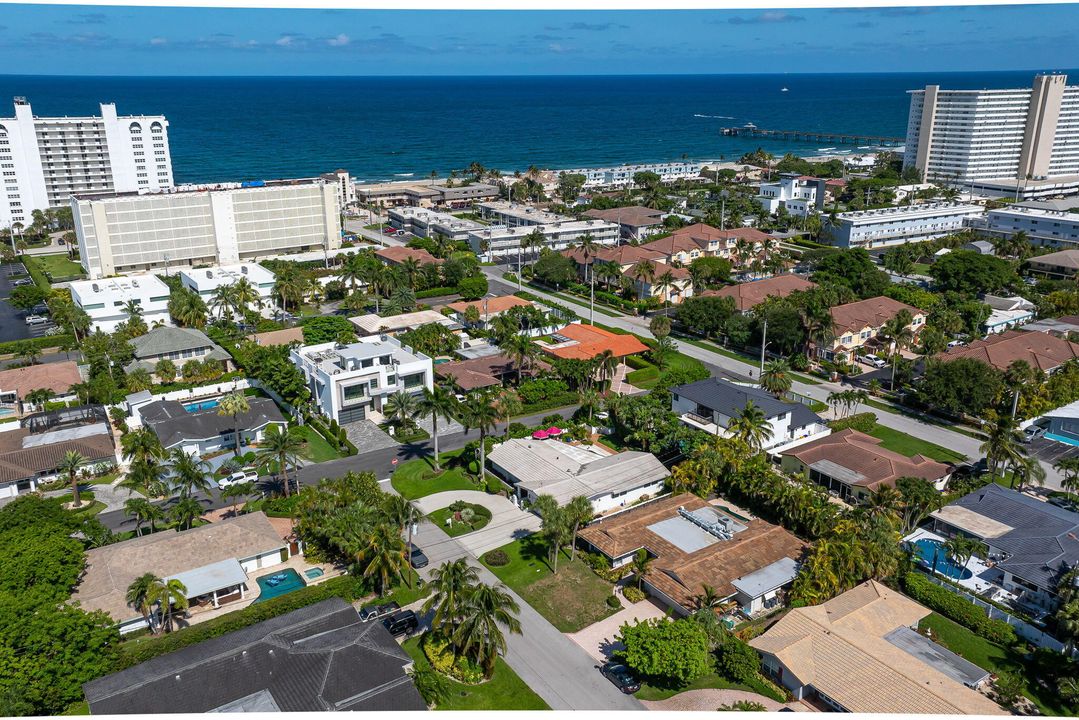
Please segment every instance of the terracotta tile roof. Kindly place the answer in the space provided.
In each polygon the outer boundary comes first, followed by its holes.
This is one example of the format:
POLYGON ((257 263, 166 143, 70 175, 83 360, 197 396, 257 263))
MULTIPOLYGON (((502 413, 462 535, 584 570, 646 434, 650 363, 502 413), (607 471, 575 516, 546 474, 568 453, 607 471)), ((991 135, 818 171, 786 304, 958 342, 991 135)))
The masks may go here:
POLYGON ((303 330, 301 325, 300 326, 250 335, 246 338, 261 346, 287 345, 293 342, 298 342, 303 343, 303 330))
POLYGON ((586 260, 583 252, 579 247, 562 251, 563 255, 573 260, 579 265, 583 265, 598 261, 605 262, 613 262, 623 267, 632 265, 643 259, 663 260, 665 256, 661 253, 648 249, 644 246, 623 245, 615 247, 603 247, 599 249, 586 260))
POLYGON ((59 395, 67 392, 71 386, 83 382, 77 365, 73 360, 53 363, 45 363, 0 371, 0 391, 15 391, 20 400, 34 389, 49 389, 59 395))
POLYGON ((887 638, 898 629, 911 627, 930 614, 929 610, 890 588, 871 580, 820 605, 793 609, 763 634, 748 641, 755 649, 778 659, 797 683, 815 688, 833 699, 851 712, 932 715, 975 714, 996 715, 1005 713, 984 695, 961 684, 887 638))
POLYGON ((585 212, 583 216, 636 227, 641 227, 661 224, 663 212, 661 211, 641 206, 629 206, 604 210, 592 209, 585 212))
MULTIPOLYGON (((671 272, 674 278, 678 280, 688 280, 691 276, 690 272, 687 268, 679 267, 675 267, 652 259, 650 262, 654 269, 655 277, 657 279, 666 272, 671 272)), ((636 279, 636 276, 633 271, 635 265, 628 268, 622 273, 624 276, 636 279)))
POLYGON ((433 264, 439 265, 443 263, 443 260, 436 258, 425 250, 416 248, 398 247, 387 247, 377 250, 374 254, 389 264, 398 265, 402 264, 407 258, 413 258, 422 265, 433 264))
POLYGON ((858 331, 866 327, 879 328, 904 309, 909 310, 913 315, 924 314, 924 311, 912 306, 884 296, 877 297, 833 307, 830 311, 834 322, 836 336, 840 336, 847 332, 858 331))
POLYGON ((738 310, 743 312, 752 308, 761 303, 768 297, 786 297, 796 291, 804 291, 816 287, 816 284, 799 276, 790 274, 783 274, 769 278, 725 287, 718 290, 710 290, 699 294, 705 296, 732 297, 735 301, 735 305, 738 310))
MULTIPOLYGON (((464 391, 501 385, 502 379, 505 375, 516 373, 516 364, 508 355, 502 354, 455 362, 444 363, 433 366, 437 375, 452 380, 457 387, 464 391)), ((545 370, 550 368, 546 363, 533 361, 533 367, 545 370)))
POLYGON ((699 240, 687 234, 673 234, 667 237, 654 240, 639 247, 669 256, 684 252, 690 252, 703 249, 707 247, 707 240, 699 240))
POLYGON ((557 334, 567 338, 570 342, 552 345, 539 343, 541 349, 549 354, 566 359, 580 359, 589 360, 600 355, 608 349, 618 358, 647 351, 647 347, 633 335, 616 334, 600 328, 585 324, 571 324, 559 330, 557 334))
POLYGON ((1079 345, 1058 336, 1046 333, 1021 331, 1012 329, 1000 334, 993 335, 988 339, 971 342, 968 346, 958 346, 935 356, 938 360, 949 361, 961 358, 973 358, 1004 372, 1014 360, 1024 360, 1033 368, 1048 372, 1058 367, 1066 361, 1079 357, 1079 345))
POLYGON ((514 307, 529 307, 533 305, 530 301, 511 295, 508 295, 469 302, 461 301, 452 303, 447 306, 456 312, 463 314, 467 311, 469 307, 474 306, 480 312, 481 316, 485 313, 492 315, 504 312, 514 307))
POLYGON ((784 558, 800 559, 808 545, 783 528, 759 519, 748 521, 745 529, 735 534, 731 540, 717 542, 688 553, 652 531, 649 526, 662 521, 678 517, 678 507, 690 511, 713 506, 693 494, 683 494, 651 502, 593 524, 580 531, 579 536, 611 558, 622 557, 644 547, 656 557, 646 581, 686 609, 692 609, 704 583, 715 587, 719 595, 725 597, 736 593, 733 581, 764 568, 784 558))
POLYGON ((900 477, 916 477, 935 482, 950 474, 952 469, 949 465, 938 462, 919 454, 908 456, 880 447, 882 440, 852 429, 845 429, 786 451, 781 455, 794 457, 807 466, 824 461, 828 461, 854 473, 862 479, 852 480, 849 484, 874 490, 883 485, 893 486, 900 477))

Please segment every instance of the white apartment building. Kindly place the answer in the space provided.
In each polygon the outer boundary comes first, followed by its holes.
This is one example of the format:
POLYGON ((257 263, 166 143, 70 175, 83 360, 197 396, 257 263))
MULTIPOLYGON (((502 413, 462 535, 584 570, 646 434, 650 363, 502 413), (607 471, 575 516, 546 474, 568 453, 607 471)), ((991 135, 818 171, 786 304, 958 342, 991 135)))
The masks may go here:
POLYGON ((761 184, 759 193, 755 199, 769 214, 773 214, 781 207, 785 207, 788 213, 801 217, 806 215, 814 208, 819 209, 823 207, 825 191, 824 180, 800 175, 796 173, 782 173, 778 182, 761 184))
POLYGON ((142 311, 142 317, 149 328, 158 322, 172 324, 167 308, 170 291, 168 286, 153 274, 70 282, 70 289, 73 303, 91 317, 91 331, 113 332, 119 324, 129 319, 124 306, 130 301, 137 303, 142 311))
POLYGON ((662 182, 672 182, 683 179, 693 179, 698 177, 707 164, 700 162, 679 162, 626 165, 611 167, 568 169, 558 173, 585 175, 585 187, 623 187, 632 185, 634 174, 640 172, 653 172, 660 176, 662 182))
POLYGON ((271 255, 313 251, 329 254, 341 247, 341 230, 337 186, 320 179, 303 179, 186 186, 166 191, 72 196, 71 201, 82 264, 90 278, 168 267, 170 263, 187 266, 235 264, 271 255))
POLYGON ((923 179, 967 183, 971 181, 1011 181, 1013 190, 1017 180, 1041 180, 1079 176, 1079 86, 1067 86, 1065 74, 1037 75, 1031 88, 972 90, 943 90, 937 85, 928 85, 925 89, 912 91, 903 165, 918 168, 923 179))
POLYGON ((0 118, 0 218, 0 227, 9 227, 16 223, 27 227, 32 221, 32 211, 67 205, 71 194, 93 192, 126 192, 171 187, 173 179, 168 137, 168 122, 164 116, 118 116, 114 103, 101 103, 101 116, 73 117, 35 117, 28 101, 21 97, 15 97, 13 118, 0 118))
MULTIPOLYGON (((598 220, 588 220, 578 221, 570 219, 566 221, 540 225, 509 227, 503 225, 486 227, 480 230, 469 233, 468 240, 473 250, 479 257, 482 262, 491 262, 498 258, 516 258, 523 238, 536 230, 543 234, 545 246, 555 251, 563 250, 577 244, 582 236, 590 234, 598 245, 619 245, 620 226, 614 223, 598 220)), ((535 253, 535 249, 527 249, 525 253, 535 253)))
POLYGON ((417 394, 433 387, 433 364, 431 358, 408 347, 389 336, 371 336, 349 345, 340 345, 332 342, 295 348, 290 351, 290 359, 302 371, 313 398, 322 413, 342 424, 368 419, 378 422, 383 419, 382 411, 387 398, 399 390, 417 394))
POLYGON ((1033 245, 1064 249, 1073 249, 1079 247, 1079 213, 1070 211, 1053 209, 1051 203, 1031 203, 1027 205, 1014 205, 988 211, 982 222, 971 224, 982 234, 999 237, 1004 236, 1009 237, 1020 231, 1025 232, 1033 245))
POLYGON ((220 287, 233 285, 245 278, 257 291, 263 307, 273 307, 271 296, 275 280, 275 273, 256 263, 239 263, 205 268, 184 268, 178 273, 183 286, 195 292, 209 304, 214 292, 220 287))
POLYGON ((985 211, 980 205, 941 203, 928 203, 910 206, 904 206, 839 213, 833 221, 825 222, 823 231, 830 239, 832 244, 843 248, 860 247, 869 249, 929 240, 960 231, 970 219, 981 217, 985 211))
POLYGON ((347 207, 356 201, 356 195, 355 184, 347 170, 343 169, 339 169, 329 173, 325 173, 320 177, 325 181, 337 184, 339 206, 342 208, 347 207))
POLYGON ((448 237, 456 241, 466 241, 470 232, 481 230, 487 226, 474 221, 456 217, 451 214, 418 207, 398 207, 387 209, 387 216, 392 227, 404 230, 420 237, 433 237, 440 235, 448 237))
POLYGON ((476 204, 476 209, 480 216, 491 221, 495 225, 511 227, 524 227, 572 221, 575 218, 541 210, 530 205, 508 201, 498 200, 476 204))

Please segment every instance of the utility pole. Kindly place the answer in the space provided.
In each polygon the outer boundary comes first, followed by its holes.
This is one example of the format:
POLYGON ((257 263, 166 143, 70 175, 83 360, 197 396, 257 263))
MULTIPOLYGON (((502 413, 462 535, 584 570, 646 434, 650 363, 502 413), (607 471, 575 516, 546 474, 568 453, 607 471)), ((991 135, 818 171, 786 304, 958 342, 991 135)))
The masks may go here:
POLYGON ((768 323, 767 318, 764 318, 762 333, 760 368, 758 379, 762 378, 764 370, 765 358, 765 352, 767 344, 767 333, 768 323))
POLYGON ((594 260, 588 264, 589 275, 590 279, 590 299, 589 322, 590 325, 594 326, 594 260))

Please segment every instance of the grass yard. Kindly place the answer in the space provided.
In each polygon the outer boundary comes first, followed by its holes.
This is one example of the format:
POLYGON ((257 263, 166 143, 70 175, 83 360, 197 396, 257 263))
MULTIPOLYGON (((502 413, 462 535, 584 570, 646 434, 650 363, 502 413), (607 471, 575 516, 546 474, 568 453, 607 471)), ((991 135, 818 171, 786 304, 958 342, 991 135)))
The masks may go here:
MULTIPOLYGON (((460 451, 441 454, 442 472, 436 475, 431 457, 426 457, 401 464, 393 474, 391 484, 397 492, 409 499, 415 499, 440 492, 452 490, 483 490, 482 486, 475 481, 471 475, 467 474, 459 461, 460 451)), ((470 470, 475 467, 475 463, 470 463, 470 470)))
POLYGON ((941 462, 961 462, 967 459, 965 455, 887 427, 877 424, 869 434, 882 440, 882 447, 909 456, 916 454, 921 454, 941 462))
POLYGON ((78 277, 83 277, 85 273, 80 263, 68 259, 66 252, 61 254, 33 256, 38 265, 42 271, 50 274, 54 280, 78 277))
POLYGON ((709 689, 729 689, 750 692, 759 692, 755 688, 731 681, 715 673, 710 673, 695 680, 684 686, 675 688, 655 686, 642 681, 641 688, 634 696, 641 700, 656 701, 667 699, 675 695, 692 690, 709 689))
POLYGON ((935 641, 983 669, 993 673, 1004 671, 1019 675, 1024 681, 1024 695, 1034 702, 1042 713, 1049 716, 1075 715, 1077 711, 1060 703, 1056 690, 1039 685, 1038 680, 1042 675, 1038 668, 1023 655, 1022 651, 994 644, 935 612, 921 620, 919 629, 931 628, 935 641))
POLYGON ((928 276, 930 273, 930 266, 926 264, 922 263, 914 263, 911 272, 914 274, 924 275, 928 276))
MULTIPOLYGON (((549 706, 501 659, 496 660, 496 668, 491 680, 479 685, 466 685, 449 678, 445 678, 450 688, 449 696, 435 709, 440 710, 467 711, 498 710, 550 710, 549 706)), ((417 668, 431 667, 420 646, 420 637, 413 637, 403 643, 403 649, 412 657, 417 668)))
POLYGON ((327 440, 312 427, 305 425, 298 428, 302 433, 307 444, 300 454, 305 458, 315 463, 321 463, 345 457, 329 444, 327 440))
POLYGON ((562 632, 575 632, 615 613, 619 608, 613 609, 607 606, 605 601, 612 593, 612 585, 601 579, 579 558, 571 562, 568 555, 564 553, 559 557, 557 574, 553 573, 547 562, 547 548, 538 536, 532 535, 499 548, 509 556, 509 563, 501 567, 487 566, 500 580, 515 591, 532 607, 562 632))
POLYGON ((473 512, 474 516, 471 522, 466 522, 462 519, 456 519, 458 513, 448 507, 434 511, 427 516, 431 522, 452 537, 463 535, 484 528, 492 518, 490 510, 482 506, 469 503, 464 505, 473 512))

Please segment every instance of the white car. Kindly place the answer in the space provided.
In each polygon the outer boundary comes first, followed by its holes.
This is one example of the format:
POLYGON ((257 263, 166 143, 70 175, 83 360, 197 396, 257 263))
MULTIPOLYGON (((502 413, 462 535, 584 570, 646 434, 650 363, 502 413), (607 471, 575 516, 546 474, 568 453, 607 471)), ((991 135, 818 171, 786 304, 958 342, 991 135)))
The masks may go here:
POLYGON ((953 340, 948 343, 946 347, 951 348, 961 346, 965 346, 967 343, 961 340, 953 340))
POLYGON ((885 361, 878 357, 870 355, 861 355, 856 359, 865 364, 870 365, 880 370, 888 365, 885 361))
POLYGON ((252 470, 238 471, 218 481, 219 487, 224 488, 245 483, 258 481, 258 473, 252 470))
POLYGON ((44 325, 49 323, 49 319, 45 317, 37 315, 30 315, 25 318, 25 324, 30 327, 44 325))

